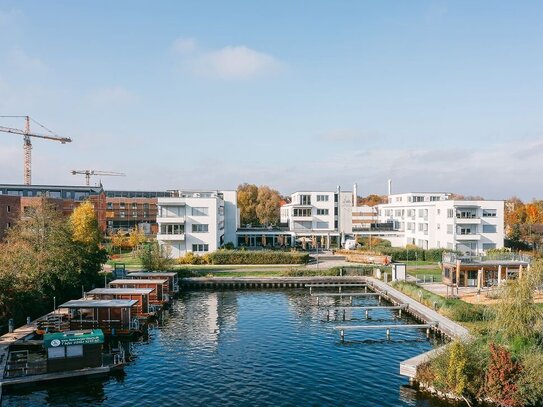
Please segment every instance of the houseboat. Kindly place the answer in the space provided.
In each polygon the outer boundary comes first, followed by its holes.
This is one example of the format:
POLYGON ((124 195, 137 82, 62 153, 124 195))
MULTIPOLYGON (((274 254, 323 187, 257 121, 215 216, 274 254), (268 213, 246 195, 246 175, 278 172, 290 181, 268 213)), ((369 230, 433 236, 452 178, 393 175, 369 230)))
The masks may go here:
POLYGON ((128 279, 168 279, 168 293, 172 296, 179 292, 179 280, 178 273, 174 272, 130 272, 127 276, 128 279))
POLYGON ((147 318, 153 315, 155 313, 151 310, 150 301, 150 296, 154 290, 153 288, 97 288, 90 291, 85 294, 85 299, 106 300, 137 300, 137 303, 135 307, 135 315, 140 318, 147 318))
POLYGON ((119 299, 109 300, 80 299, 69 301, 59 306, 59 314, 67 314, 69 322, 70 330, 78 330, 101 329, 108 335, 132 335, 141 333, 139 321, 137 317, 137 300, 123 300, 119 299))
POLYGON ((122 370, 125 362, 125 354, 123 350, 116 354, 104 353, 104 334, 100 329, 71 331, 40 335, 36 335, 25 331, 26 327, 34 328, 34 325, 28 325, 17 330, 12 334, 0 337, 0 341, 8 344, 4 353, 4 361, 0 374, 0 393, 2 386, 7 387, 56 380, 62 380, 79 377, 109 374, 114 371, 122 370))
POLYGON ((150 288, 154 290, 150 293, 149 300, 150 304, 161 306, 169 302, 170 298, 168 294, 168 279, 160 279, 122 279, 114 280, 109 283, 109 288, 150 288))

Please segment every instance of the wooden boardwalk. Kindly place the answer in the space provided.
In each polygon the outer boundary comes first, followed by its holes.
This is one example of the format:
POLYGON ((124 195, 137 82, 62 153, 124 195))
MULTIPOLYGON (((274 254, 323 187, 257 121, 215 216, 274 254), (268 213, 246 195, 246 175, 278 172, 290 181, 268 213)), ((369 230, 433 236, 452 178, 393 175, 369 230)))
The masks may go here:
POLYGON ((374 292, 363 293, 357 292, 343 292, 341 293, 311 293, 310 295, 314 297, 367 297, 384 296, 384 293, 374 292))

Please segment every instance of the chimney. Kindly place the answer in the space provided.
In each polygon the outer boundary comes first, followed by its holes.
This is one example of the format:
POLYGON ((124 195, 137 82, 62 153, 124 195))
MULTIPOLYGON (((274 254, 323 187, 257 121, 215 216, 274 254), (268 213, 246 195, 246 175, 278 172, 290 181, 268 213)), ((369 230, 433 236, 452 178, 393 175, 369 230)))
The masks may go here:
POLYGON ((354 183, 353 188, 353 206, 356 210, 357 206, 357 200, 358 196, 357 191, 357 183, 354 183))
POLYGON ((390 179, 388 179, 388 196, 390 196, 392 192, 392 180, 390 179))

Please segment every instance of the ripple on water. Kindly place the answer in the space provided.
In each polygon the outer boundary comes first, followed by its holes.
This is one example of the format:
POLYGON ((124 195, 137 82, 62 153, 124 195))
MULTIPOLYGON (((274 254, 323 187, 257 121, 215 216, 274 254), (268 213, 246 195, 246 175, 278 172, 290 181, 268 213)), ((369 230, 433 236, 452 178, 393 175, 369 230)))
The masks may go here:
MULTIPOLYGON (((124 379, 89 380, 74 384, 48 386, 33 392, 23 391, 7 395, 4 402, 6 406, 159 406, 165 405, 208 406, 421 406, 442 406, 447 405, 406 388, 407 380, 399 375, 399 362, 431 348, 422 331, 393 331, 391 340, 387 341, 383 331, 347 332, 346 343, 339 342, 339 334, 331 328, 337 324, 356 324, 405 323, 406 319, 398 320, 394 311, 378 310, 371 312, 371 319, 365 320, 363 311, 351 311, 345 320, 325 321, 325 314, 312 304, 312 299, 302 290, 281 291, 197 291, 185 293, 175 304, 164 326, 153 331, 149 342, 135 345, 136 358, 125 370, 124 379)), ((355 299, 355 305, 376 305, 376 299, 367 297, 355 299)))

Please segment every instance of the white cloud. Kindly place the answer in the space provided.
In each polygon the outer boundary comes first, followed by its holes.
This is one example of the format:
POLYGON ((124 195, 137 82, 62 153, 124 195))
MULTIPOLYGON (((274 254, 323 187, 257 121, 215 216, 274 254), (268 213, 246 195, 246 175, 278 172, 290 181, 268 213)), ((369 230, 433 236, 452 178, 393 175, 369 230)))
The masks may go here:
POLYGON ((172 52, 176 54, 182 55, 186 55, 194 52, 197 48, 197 41, 193 38, 177 38, 174 42, 171 48, 172 52))
POLYGON ((137 101, 138 99, 137 95, 121 86, 113 86, 111 87, 104 88, 97 90, 90 95, 90 100, 93 104, 98 105, 128 105, 133 103, 137 101))

